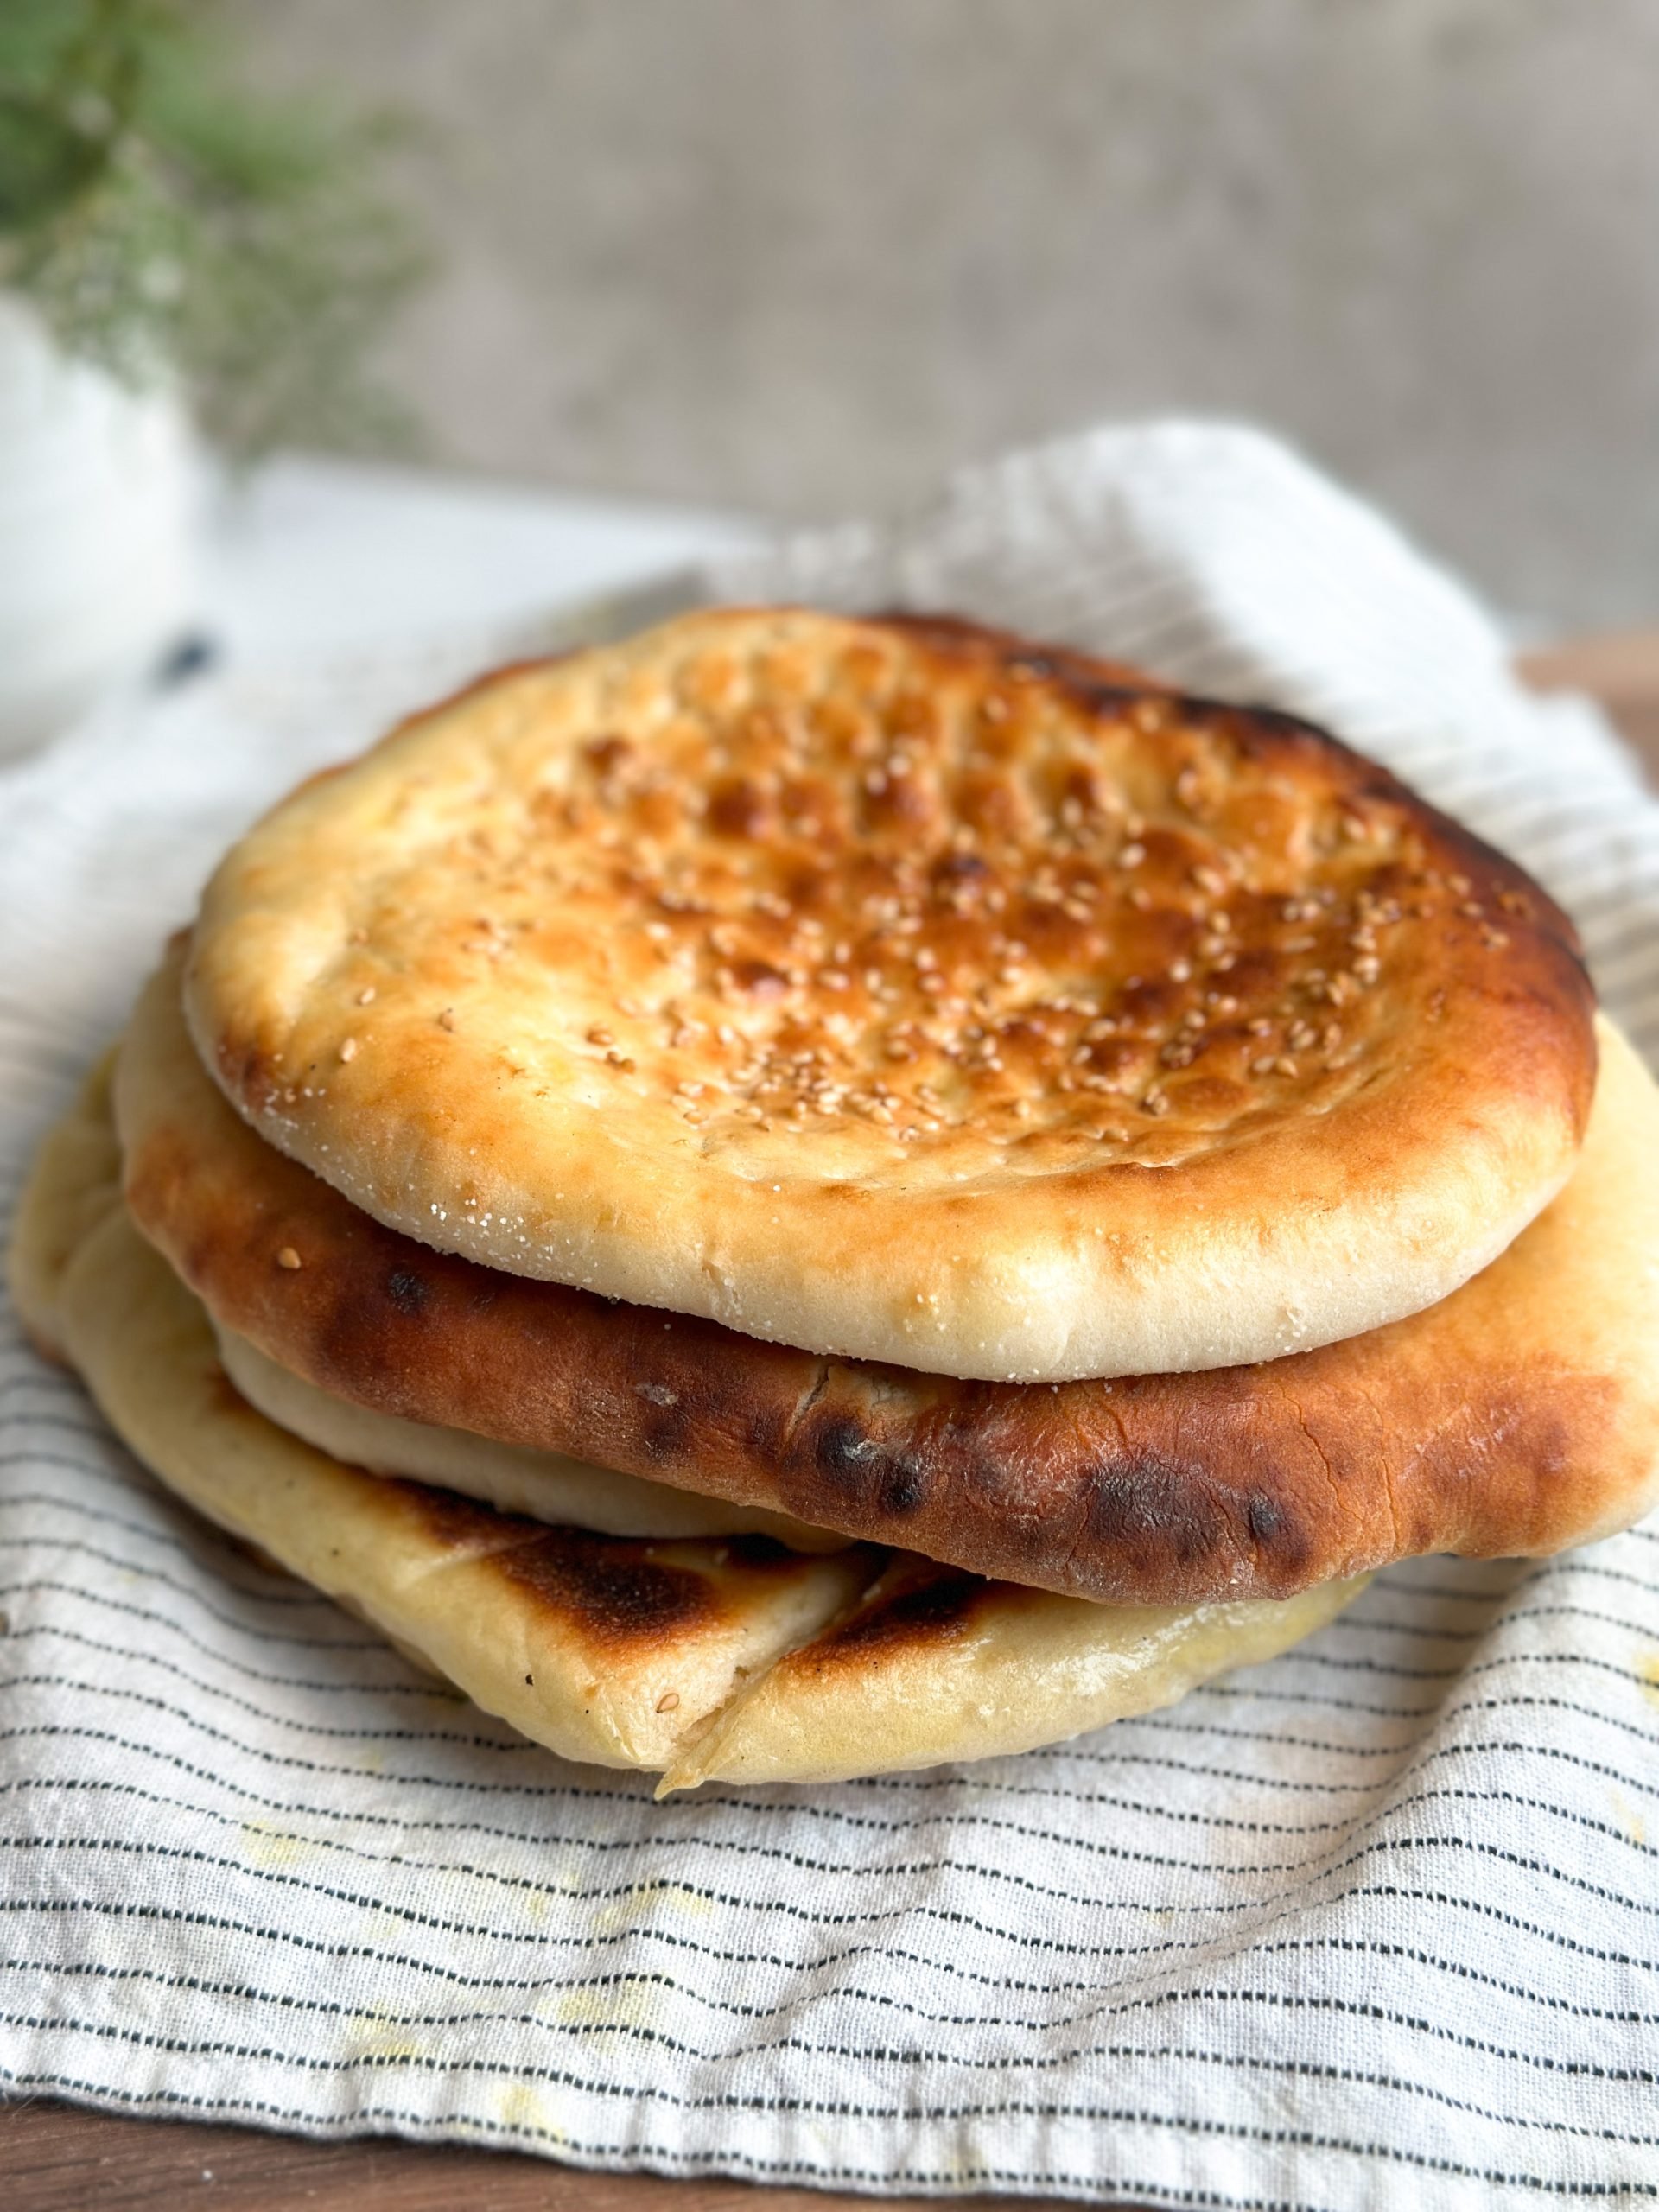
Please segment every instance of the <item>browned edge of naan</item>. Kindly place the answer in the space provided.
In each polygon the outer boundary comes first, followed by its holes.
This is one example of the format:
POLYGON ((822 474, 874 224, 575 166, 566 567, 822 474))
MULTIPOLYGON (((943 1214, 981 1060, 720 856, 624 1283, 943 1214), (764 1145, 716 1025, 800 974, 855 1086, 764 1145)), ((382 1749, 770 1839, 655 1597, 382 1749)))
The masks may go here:
POLYGON ((1537 1554, 1582 1541, 1637 1518, 1653 1496, 1659 1449, 1659 1096, 1623 1039, 1603 1024, 1603 1084, 1580 1169, 1565 1192, 1481 1275, 1431 1310, 1359 1338, 1253 1368, 1056 1386, 966 1382, 798 1352, 705 1323, 489 1270, 418 1244, 376 1222, 248 1129, 201 1071, 179 1013, 177 944, 136 1014, 116 1078, 128 1198, 136 1218, 219 1319, 323 1390, 397 1414, 569 1452, 633 1473, 768 1508, 977 1572, 1096 1599, 1158 1604, 1282 1595, 1416 1554, 1537 1554))
POLYGON ((1357 1592, 1348 1582, 1284 1602, 1185 1609, 1110 1608, 973 1576, 867 1546, 805 1559, 763 1539, 621 1540, 499 1512, 432 1487, 372 1476, 319 1451, 255 1410, 226 1380, 207 1312, 135 1226, 122 1198, 105 1067, 39 1149, 16 1219, 8 1271, 31 1332, 77 1370, 118 1434, 166 1487, 234 1536, 260 1560, 298 1574, 537 1743, 574 1760, 664 1773, 664 1791, 721 1778, 749 1783, 822 1781, 1022 1750, 1170 1702, 1217 1672, 1269 1656, 1319 1627, 1357 1592))

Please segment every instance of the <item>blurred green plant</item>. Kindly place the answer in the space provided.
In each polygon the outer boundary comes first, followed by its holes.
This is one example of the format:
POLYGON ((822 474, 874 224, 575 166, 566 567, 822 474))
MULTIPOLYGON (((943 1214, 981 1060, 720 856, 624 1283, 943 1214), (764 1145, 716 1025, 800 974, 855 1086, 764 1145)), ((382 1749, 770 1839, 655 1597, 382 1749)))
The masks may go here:
POLYGON ((63 347, 137 387, 170 382, 183 392, 205 434, 232 457, 250 459, 279 443, 384 447, 408 442, 410 421, 365 363, 389 317, 425 274, 429 258, 412 223, 381 185, 387 158, 409 139, 408 125, 382 114, 350 114, 322 97, 252 92, 238 81, 234 51, 208 0, 0 0, 0 280, 31 300, 63 347))

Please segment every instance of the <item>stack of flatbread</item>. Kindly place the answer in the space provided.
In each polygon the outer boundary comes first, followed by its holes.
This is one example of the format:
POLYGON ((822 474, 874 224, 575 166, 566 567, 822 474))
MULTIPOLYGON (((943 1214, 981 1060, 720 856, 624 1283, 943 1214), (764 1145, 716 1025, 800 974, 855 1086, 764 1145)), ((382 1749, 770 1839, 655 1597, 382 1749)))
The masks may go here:
POLYGON ((1659 1462, 1659 1099, 1627 1045, 1596 1012, 1570 923, 1524 874, 1327 734, 1284 715, 1185 697, 1140 673, 959 623, 760 609, 694 614, 621 645, 500 671, 294 793, 229 851, 112 1052, 38 1157, 11 1256, 15 1293, 41 1348, 73 1363, 130 1448, 173 1490, 557 1753, 695 1783, 824 1780, 1032 1747, 1149 1707, 1319 1627, 1379 1565, 1417 1553, 1542 1554, 1611 1531, 1648 1508, 1659 1462))

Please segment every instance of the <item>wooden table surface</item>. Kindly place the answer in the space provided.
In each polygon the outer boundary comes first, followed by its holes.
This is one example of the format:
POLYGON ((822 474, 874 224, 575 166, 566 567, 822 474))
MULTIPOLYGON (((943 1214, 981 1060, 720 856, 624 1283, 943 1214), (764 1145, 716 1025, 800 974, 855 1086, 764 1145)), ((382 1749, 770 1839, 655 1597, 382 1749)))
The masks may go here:
MULTIPOLYGON (((173 2212, 181 2202, 210 2204, 221 2212, 869 2212, 870 2198, 795 2189, 761 2189, 725 2179, 665 2182, 645 2177, 596 2175, 513 2152, 417 2145, 381 2138, 316 2144, 241 2127, 123 2118, 41 2099, 0 2107, 0 2212, 173 2212)), ((1605 634, 1529 653, 1519 664, 1528 681, 1541 690, 1580 689, 1599 698, 1659 781, 1659 630, 1605 634)), ((987 2199, 925 2199, 934 2212, 987 2199)))

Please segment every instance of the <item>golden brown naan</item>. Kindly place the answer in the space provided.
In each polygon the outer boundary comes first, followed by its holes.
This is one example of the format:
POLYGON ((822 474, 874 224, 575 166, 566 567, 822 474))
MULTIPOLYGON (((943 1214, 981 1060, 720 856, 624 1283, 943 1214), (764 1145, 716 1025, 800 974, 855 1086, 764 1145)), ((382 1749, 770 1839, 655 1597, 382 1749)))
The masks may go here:
POLYGON ((861 1546, 810 1559, 758 1537, 658 1542, 603 1536, 496 1512, 443 1491, 361 1473, 286 1433, 241 1399, 222 1370, 207 1314, 126 1216, 102 1071, 41 1152, 21 1206, 11 1255, 12 1289, 36 1340, 77 1367, 117 1432, 169 1489, 283 1566, 315 1584, 531 1738, 572 1759, 662 1772, 666 1789, 721 1778, 743 1782, 816 1781, 1027 1748, 1160 1705, 1224 1668, 1269 1656, 1327 1621, 1358 1586, 1324 1588, 1286 1603, 1192 1609, 1106 1608, 988 1582, 861 1546))
POLYGON ((205 895, 187 988, 190 1020, 207 1066, 262 1135, 391 1227, 490 1267, 721 1322, 748 1336, 936 1373, 1022 1382, 1219 1368, 1338 1341, 1432 1305, 1496 1256, 1566 1180, 1595 1080, 1590 995, 1569 923, 1523 873, 1323 733, 1281 715, 1181 697, 1132 671, 959 625, 756 610, 696 613, 629 643, 503 673, 402 728, 357 762, 307 784, 231 849, 205 895))
POLYGON ((328 1455, 372 1472, 436 1484, 492 1506, 545 1522, 574 1525, 610 1535, 657 1538, 753 1534, 769 1535, 794 1550, 817 1552, 841 1548, 849 1539, 768 1510, 618 1472, 562 1453, 505 1443, 467 1431, 405 1420, 319 1390, 222 1325, 213 1325, 219 1360, 232 1384, 257 1411, 328 1455))
POLYGON ((1166 1604, 1286 1593, 1414 1553, 1538 1554, 1589 1540, 1645 1512, 1659 1480, 1659 1095, 1624 1040, 1604 1023, 1599 1098, 1578 1172, 1560 1197, 1482 1274, 1432 1309, 1363 1337, 1257 1367, 1052 1387, 966 1382, 794 1351, 698 1321, 482 1268, 391 1231, 252 1134, 202 1073, 178 1013, 178 950, 142 998, 121 1055, 117 1097, 135 1216, 220 1319, 324 1391, 403 1416, 559 1451, 1020 1581, 1105 1599, 1166 1604))

